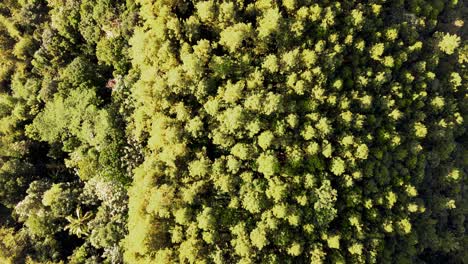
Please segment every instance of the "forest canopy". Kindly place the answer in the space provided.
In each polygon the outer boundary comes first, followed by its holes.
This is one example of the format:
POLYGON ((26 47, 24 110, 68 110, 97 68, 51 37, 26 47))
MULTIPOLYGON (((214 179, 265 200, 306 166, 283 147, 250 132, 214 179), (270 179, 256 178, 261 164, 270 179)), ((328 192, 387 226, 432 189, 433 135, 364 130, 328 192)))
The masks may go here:
POLYGON ((463 0, 373 0, 367 1, 291 0, 225 1, 159 0, 2 0, 0 10, 0 263, 86 263, 215 263, 467 263, 468 187, 468 140, 465 121, 468 117, 468 74, 467 7, 463 0))

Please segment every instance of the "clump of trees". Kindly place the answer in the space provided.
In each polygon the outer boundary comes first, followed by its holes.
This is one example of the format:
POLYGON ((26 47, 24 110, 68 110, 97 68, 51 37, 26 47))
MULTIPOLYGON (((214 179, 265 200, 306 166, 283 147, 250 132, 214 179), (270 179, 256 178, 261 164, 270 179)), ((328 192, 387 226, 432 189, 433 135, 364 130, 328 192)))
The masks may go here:
POLYGON ((0 263, 463 263, 468 257, 466 251, 467 179, 466 138, 468 58, 465 17, 467 10, 462 1, 403 1, 383 0, 363 1, 260 0, 256 1, 68 0, 5 0, 0 3, 0 225, 0 263))
POLYGON ((127 263, 405 263, 451 260, 461 262, 464 258, 466 201, 464 148, 466 107, 466 71, 457 59, 462 53, 462 28, 453 27, 448 31, 438 24, 441 19, 452 23, 461 16, 462 6, 457 2, 419 1, 409 4, 402 1, 372 1, 368 3, 325 1, 139 1, 142 9, 142 25, 136 28, 131 40, 133 65, 141 71, 140 78, 131 89, 136 104, 132 122, 134 134, 146 148, 145 161, 134 173, 133 185, 129 190, 129 234, 125 241, 127 263))
POLYGON ((137 8, 132 1, 38 1, 34 0, 14 1, 7 0, 0 3, 0 53, 2 57, 0 65, 0 211, 0 263, 89 263, 94 262, 118 263, 123 261, 120 240, 126 235, 127 203, 126 187, 131 177, 127 169, 133 161, 123 157, 129 147, 125 130, 125 119, 129 117, 128 87, 134 78, 129 73, 131 60, 126 52, 136 18, 137 8), (117 80, 112 92, 104 86, 109 79, 117 80))

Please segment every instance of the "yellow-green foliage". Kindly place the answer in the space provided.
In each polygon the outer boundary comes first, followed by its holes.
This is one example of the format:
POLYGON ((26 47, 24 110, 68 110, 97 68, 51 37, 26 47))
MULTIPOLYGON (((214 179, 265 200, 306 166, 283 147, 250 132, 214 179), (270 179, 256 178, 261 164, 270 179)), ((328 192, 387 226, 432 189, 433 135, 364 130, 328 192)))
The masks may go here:
POLYGON ((15 234, 14 228, 5 228, 1 227, 0 230, 0 262, 7 264, 12 264, 24 261, 22 254, 23 249, 26 245, 24 237, 20 234, 15 234))
POLYGON ((457 35, 453 35, 449 33, 447 33, 443 35, 438 45, 441 51, 442 51, 449 55, 453 54, 460 44, 460 37, 457 35))
POLYGON ((463 1, 422 0, 404 1, 255 0, 251 1, 179 0, 4 0, 0 2, 0 263, 271 263, 462 263, 467 258, 466 215, 466 114, 467 43, 464 39, 463 1))
MULTIPOLYGON (((445 151, 428 153, 431 144, 454 132, 442 132, 458 126, 446 109, 458 99, 448 99, 432 82, 436 79, 459 90, 462 80, 456 72, 448 79, 437 71, 438 47, 425 42, 420 32, 424 15, 413 5, 394 20, 384 17, 395 8, 407 8, 396 3, 352 5, 331 1, 289 1, 219 2, 141 1, 143 23, 131 39, 133 66, 140 70, 140 78, 132 89, 136 107, 133 117, 134 134, 146 147, 145 162, 136 172, 133 186, 130 190, 129 234, 127 238, 126 262, 148 261, 155 256, 173 257, 182 262, 251 263, 299 262, 309 263, 356 261, 385 262, 393 253, 404 259, 403 252, 385 242, 391 236, 399 236, 398 241, 415 231, 411 222, 424 210, 420 195, 426 157, 436 164, 449 159, 445 151), (431 135, 433 129, 438 131, 440 137, 431 135)), ((458 41, 449 35, 438 44, 445 51, 456 48, 458 41)), ((445 202, 444 207, 455 208, 459 203, 445 202)), ((430 243, 422 238, 423 247, 430 247, 430 243)), ((441 11, 435 8, 431 16, 441 11)), ((403 247, 413 247, 409 241, 403 247)))

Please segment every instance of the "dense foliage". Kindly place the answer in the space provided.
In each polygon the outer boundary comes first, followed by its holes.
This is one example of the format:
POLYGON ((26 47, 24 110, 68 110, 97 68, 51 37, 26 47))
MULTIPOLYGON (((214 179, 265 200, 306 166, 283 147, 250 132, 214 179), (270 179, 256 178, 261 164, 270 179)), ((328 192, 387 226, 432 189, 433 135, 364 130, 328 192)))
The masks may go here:
POLYGON ((467 8, 462 0, 373 0, 369 1, 287 0, 282 1, 100 0, 2 0, 0 10, 0 263, 375 263, 463 263, 467 262, 468 160, 466 121, 468 114, 467 80, 468 76, 467 8))
POLYGON ((0 3, 0 51, 2 55, 0 74, 0 132, 1 136, 0 155, 0 204, 1 208, 0 263, 56 263, 62 261, 69 263, 122 263, 122 249, 119 242, 126 235, 127 203, 126 187, 132 176, 126 171, 131 158, 125 159, 123 155, 129 147, 124 126, 129 114, 126 83, 131 83, 130 60, 126 52, 134 24, 137 20, 137 12, 132 1, 68 1, 11 0, 0 3), (115 82, 114 92, 105 86, 110 78, 115 82))

